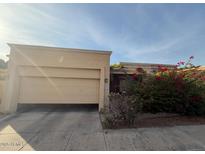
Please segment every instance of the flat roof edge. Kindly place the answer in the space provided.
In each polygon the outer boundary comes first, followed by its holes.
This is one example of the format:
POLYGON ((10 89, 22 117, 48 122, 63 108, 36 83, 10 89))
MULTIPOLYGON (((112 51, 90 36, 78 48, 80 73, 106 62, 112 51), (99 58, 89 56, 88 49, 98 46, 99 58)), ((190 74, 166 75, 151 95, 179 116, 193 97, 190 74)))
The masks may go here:
POLYGON ((102 50, 88 49, 74 48, 58 47, 52 46, 36 45, 20 44, 12 43, 8 43, 6 44, 10 47, 15 47, 13 46, 20 47, 25 47, 38 48, 47 49, 45 48, 50 49, 48 48, 52 49, 56 49, 67 50, 65 49, 70 50, 68 49, 72 50, 76 50, 76 52, 92 53, 103 54, 107 54, 111 55, 112 53, 113 52, 108 50, 106 51, 107 50, 102 50))
POLYGON ((120 62, 121 65, 125 64, 123 65, 161 65, 172 66, 176 66, 174 64, 170 64, 156 63, 143 63, 129 62, 120 62))

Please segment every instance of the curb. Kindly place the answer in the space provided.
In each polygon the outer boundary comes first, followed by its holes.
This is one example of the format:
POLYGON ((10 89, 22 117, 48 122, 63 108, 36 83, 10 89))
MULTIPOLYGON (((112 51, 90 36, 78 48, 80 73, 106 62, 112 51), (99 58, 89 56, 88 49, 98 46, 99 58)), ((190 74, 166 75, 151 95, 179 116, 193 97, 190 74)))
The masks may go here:
POLYGON ((15 113, 11 113, 13 114, 2 115, 4 116, 0 117, 0 123, 9 118, 15 115, 15 113))

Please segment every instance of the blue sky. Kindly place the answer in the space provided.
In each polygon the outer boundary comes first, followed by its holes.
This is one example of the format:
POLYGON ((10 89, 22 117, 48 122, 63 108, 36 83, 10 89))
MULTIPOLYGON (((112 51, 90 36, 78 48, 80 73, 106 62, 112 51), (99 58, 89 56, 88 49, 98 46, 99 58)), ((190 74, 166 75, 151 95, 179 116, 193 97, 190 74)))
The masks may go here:
POLYGON ((205 4, 0 4, 0 57, 5 59, 5 55, 10 51, 6 44, 7 42, 14 43, 40 45, 76 48, 107 50, 113 51, 111 58, 111 63, 116 63, 120 61, 154 63, 162 63, 175 64, 180 60, 186 59, 192 55, 195 57, 194 64, 199 65, 205 65, 205 4))

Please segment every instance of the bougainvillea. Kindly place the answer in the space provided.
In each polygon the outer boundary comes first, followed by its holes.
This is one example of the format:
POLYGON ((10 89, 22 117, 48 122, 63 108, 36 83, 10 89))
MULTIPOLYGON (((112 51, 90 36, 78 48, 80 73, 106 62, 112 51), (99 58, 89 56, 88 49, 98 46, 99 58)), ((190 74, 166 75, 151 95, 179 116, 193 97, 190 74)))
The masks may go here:
POLYGON ((176 67, 171 68, 171 69, 161 65, 159 65, 156 73, 152 74, 148 74, 141 68, 136 68, 136 72, 131 76, 129 75, 125 80, 125 85, 122 89, 121 93, 119 94, 110 95, 110 102, 108 108, 105 109, 107 117, 105 118, 106 124, 112 127, 119 125, 122 123, 127 123, 132 124, 139 113, 157 113, 161 112, 176 113, 183 115, 205 116, 205 70, 200 70, 198 66, 194 66, 191 61, 195 56, 190 56, 187 62, 181 61, 177 63, 176 67))
POLYGON ((191 62, 192 59, 194 59, 194 56, 190 56, 187 62, 182 61, 178 62, 175 68, 173 69, 169 69, 166 67, 158 65, 158 70, 156 74, 155 75, 157 80, 159 80, 159 75, 162 78, 169 77, 167 78, 172 78, 174 80, 179 80, 177 79, 186 80, 191 80, 200 81, 204 81, 205 75, 204 71, 202 71, 198 70, 199 66, 194 66, 191 62))
POLYGON ((168 68, 159 64, 157 72, 152 75, 145 75, 147 74, 142 72, 141 68, 136 68, 136 73, 133 74, 132 79, 134 79, 134 82, 130 82, 129 86, 130 87, 126 89, 128 94, 135 95, 139 98, 143 105, 143 112, 167 112, 178 113, 188 115, 201 115, 201 114, 205 115, 205 71, 200 71, 198 66, 194 66, 191 61, 195 57, 191 55, 187 62, 181 60, 177 63, 176 67, 168 68))

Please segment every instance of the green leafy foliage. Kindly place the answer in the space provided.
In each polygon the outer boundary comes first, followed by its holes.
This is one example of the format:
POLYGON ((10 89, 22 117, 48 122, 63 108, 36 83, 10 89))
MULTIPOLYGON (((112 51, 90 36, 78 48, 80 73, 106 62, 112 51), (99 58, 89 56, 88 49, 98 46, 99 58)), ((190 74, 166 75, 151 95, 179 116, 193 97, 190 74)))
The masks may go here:
MULTIPOLYGON (((192 67, 190 68, 180 66, 180 69, 176 67, 175 69, 169 70, 165 67, 159 66, 159 70, 156 74, 147 76, 140 77, 140 82, 136 80, 132 82, 128 78, 128 83, 127 90, 127 94, 134 95, 142 101, 143 107, 143 112, 147 112, 156 113, 161 112, 178 113, 184 115, 205 115, 205 85, 204 83, 205 71, 198 70, 199 67, 195 67, 194 65, 190 64, 190 59, 188 64, 192 67)), ((180 64, 184 64, 182 61, 180 64)))
POLYGON ((106 128, 113 128, 118 127, 124 125, 129 126, 133 124, 136 118, 141 112, 146 113, 158 113, 162 112, 171 113, 177 113, 182 115, 199 116, 205 116, 205 70, 199 70, 199 67, 191 64, 191 59, 193 59, 193 56, 191 56, 187 63, 180 61, 173 70, 162 66, 158 66, 158 71, 154 74, 148 74, 141 68, 136 68, 136 72, 131 76, 127 75, 123 85, 121 93, 111 93, 110 98, 109 106, 105 110, 105 119, 104 123, 106 128))

